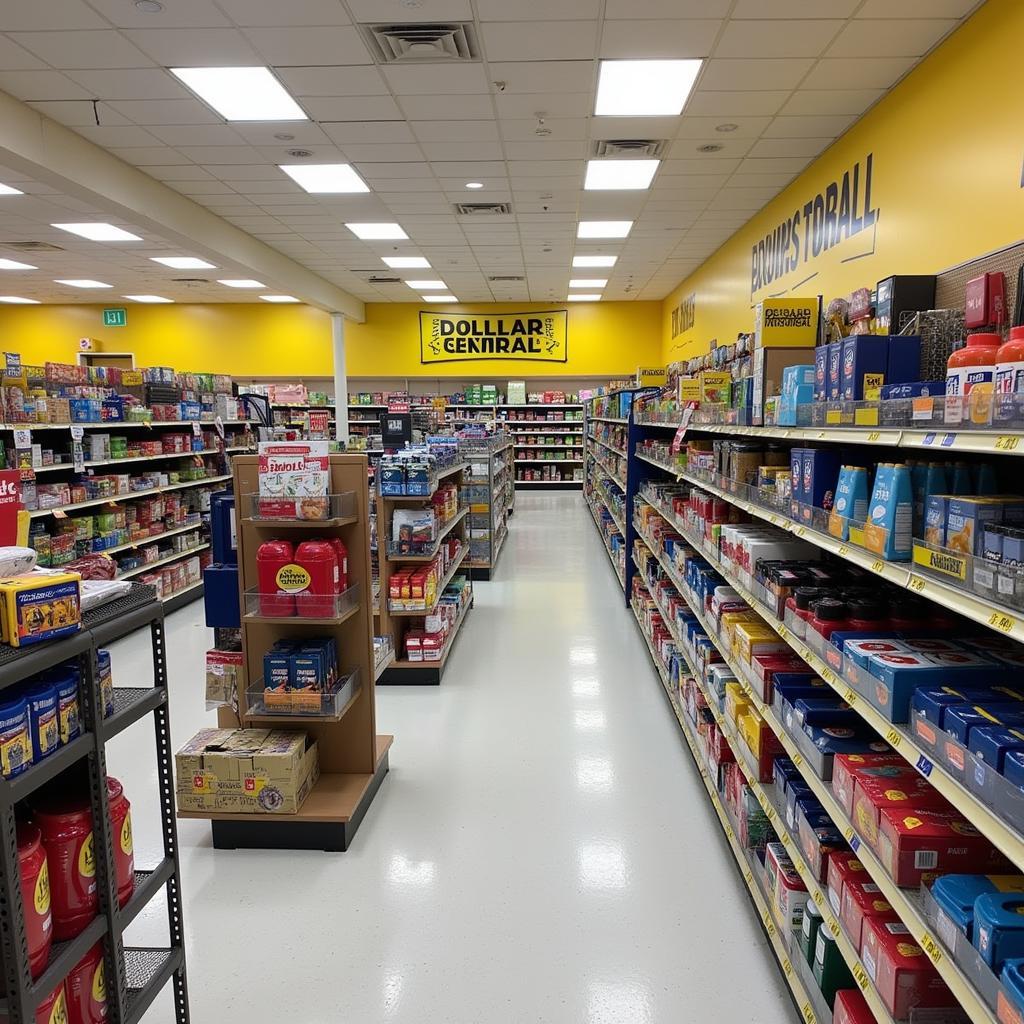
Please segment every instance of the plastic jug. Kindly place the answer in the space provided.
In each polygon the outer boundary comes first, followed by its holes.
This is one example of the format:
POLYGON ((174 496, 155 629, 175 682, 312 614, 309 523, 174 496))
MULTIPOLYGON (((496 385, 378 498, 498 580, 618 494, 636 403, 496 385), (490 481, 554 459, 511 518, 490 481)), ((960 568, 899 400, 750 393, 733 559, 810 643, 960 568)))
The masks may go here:
POLYGON ((286 540, 272 540, 262 543, 257 551, 257 568, 259 595, 259 609, 261 615, 281 617, 294 616, 296 612, 296 602, 293 586, 281 586, 289 581, 281 579, 281 570, 294 563, 294 551, 292 543, 286 540))

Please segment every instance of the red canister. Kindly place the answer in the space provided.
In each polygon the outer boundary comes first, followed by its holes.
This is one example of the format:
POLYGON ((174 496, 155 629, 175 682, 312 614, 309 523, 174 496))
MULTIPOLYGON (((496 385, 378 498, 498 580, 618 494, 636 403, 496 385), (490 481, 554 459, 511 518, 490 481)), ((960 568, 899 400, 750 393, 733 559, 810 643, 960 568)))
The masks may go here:
POLYGON ((83 957, 67 976, 68 1024, 103 1024, 107 1018, 107 1005, 102 942, 98 942, 83 957))
POLYGON ((341 593, 348 589, 349 583, 348 579, 349 575, 348 556, 347 548, 343 541, 337 537, 333 537, 328 540, 335 552, 338 565, 338 585, 337 592, 341 593))
POLYGON ((34 979, 38 978, 46 966, 53 938, 50 887, 46 853, 43 846, 41 832, 38 826, 32 823, 19 821, 17 825, 18 856, 25 924, 31 974, 34 979))
POLYGON ((33 808, 34 818, 40 829, 48 863, 52 902, 53 936, 60 942, 77 936, 97 914, 98 899, 92 816, 87 794, 52 791, 37 801, 33 808))
POLYGON ((292 616, 296 614, 294 593, 296 589, 294 575, 289 569, 294 560, 294 548, 289 540, 272 540, 263 543, 257 550, 257 568, 260 614, 270 616, 292 616))
POLYGON ((337 556, 331 542, 327 540, 309 540, 299 544, 295 551, 295 561, 309 576, 308 586, 295 595, 296 611, 299 616, 327 618, 335 615, 335 596, 338 591, 339 571, 337 556))
POLYGON ((107 785, 116 871, 116 881, 119 905, 123 908, 133 895, 135 885, 133 839, 130 803, 123 793, 123 787, 117 779, 108 776, 107 785))
MULTIPOLYGON (((52 993, 38 1004, 33 1019, 35 1024, 68 1024, 68 1018, 65 982, 63 980, 52 993)), ((0 1024, 8 1024, 9 1018, 5 1013, 0 1013, 0 1024)))

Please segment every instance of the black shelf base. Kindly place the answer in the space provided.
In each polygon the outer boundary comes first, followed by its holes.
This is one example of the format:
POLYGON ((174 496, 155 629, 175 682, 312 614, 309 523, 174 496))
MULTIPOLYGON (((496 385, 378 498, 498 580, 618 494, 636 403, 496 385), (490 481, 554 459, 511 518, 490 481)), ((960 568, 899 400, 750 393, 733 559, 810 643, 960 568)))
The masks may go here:
POLYGON ((475 567, 470 569, 470 578, 474 581, 490 581, 493 570, 493 567, 488 568, 484 567, 475 567))
POLYGON ((386 752, 379 763, 371 782, 351 819, 347 822, 319 822, 299 821, 289 818, 274 820, 268 818, 253 821, 211 820, 213 848, 227 850, 236 849, 323 850, 327 852, 345 852, 349 847, 369 807, 381 786, 389 770, 389 757, 386 752))

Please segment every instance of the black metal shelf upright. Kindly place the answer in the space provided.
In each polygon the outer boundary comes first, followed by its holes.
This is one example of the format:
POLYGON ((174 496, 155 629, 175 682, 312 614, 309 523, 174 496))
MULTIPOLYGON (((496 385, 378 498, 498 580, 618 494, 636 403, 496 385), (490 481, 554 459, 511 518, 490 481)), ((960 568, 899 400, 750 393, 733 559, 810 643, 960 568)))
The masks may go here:
POLYGON ((176 1024, 189 1024, 181 893, 168 708, 164 608, 152 587, 135 583, 127 596, 84 615, 82 631, 70 637, 24 649, 0 647, 0 693, 43 670, 73 659, 79 662, 80 737, 15 777, 0 779, 0 950, 2 954, 4 997, 0 1011, 10 1024, 34 1024, 37 1005, 48 997, 95 943, 102 939, 109 1024, 136 1024, 166 983, 172 979, 176 1024), (79 769, 85 763, 91 800, 99 910, 83 933, 66 942, 54 942, 44 972, 32 981, 24 920, 16 834, 16 805, 65 771, 79 769), (119 907, 107 784, 105 746, 108 740, 147 715, 153 714, 164 857, 153 869, 136 871, 134 893, 124 908, 119 907), (96 650, 147 626, 152 636, 153 686, 114 687, 114 712, 104 720, 96 650), (167 890, 168 946, 157 948, 125 947, 124 930, 162 889, 167 890))

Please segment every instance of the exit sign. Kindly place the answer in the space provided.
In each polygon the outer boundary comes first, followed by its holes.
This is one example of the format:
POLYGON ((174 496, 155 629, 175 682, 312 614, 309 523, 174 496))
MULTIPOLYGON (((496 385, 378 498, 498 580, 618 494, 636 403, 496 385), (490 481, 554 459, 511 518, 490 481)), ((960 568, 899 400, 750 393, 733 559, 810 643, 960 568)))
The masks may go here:
POLYGON ((126 326, 127 320, 126 308, 108 308, 103 310, 103 326, 108 327, 122 327, 126 326))

